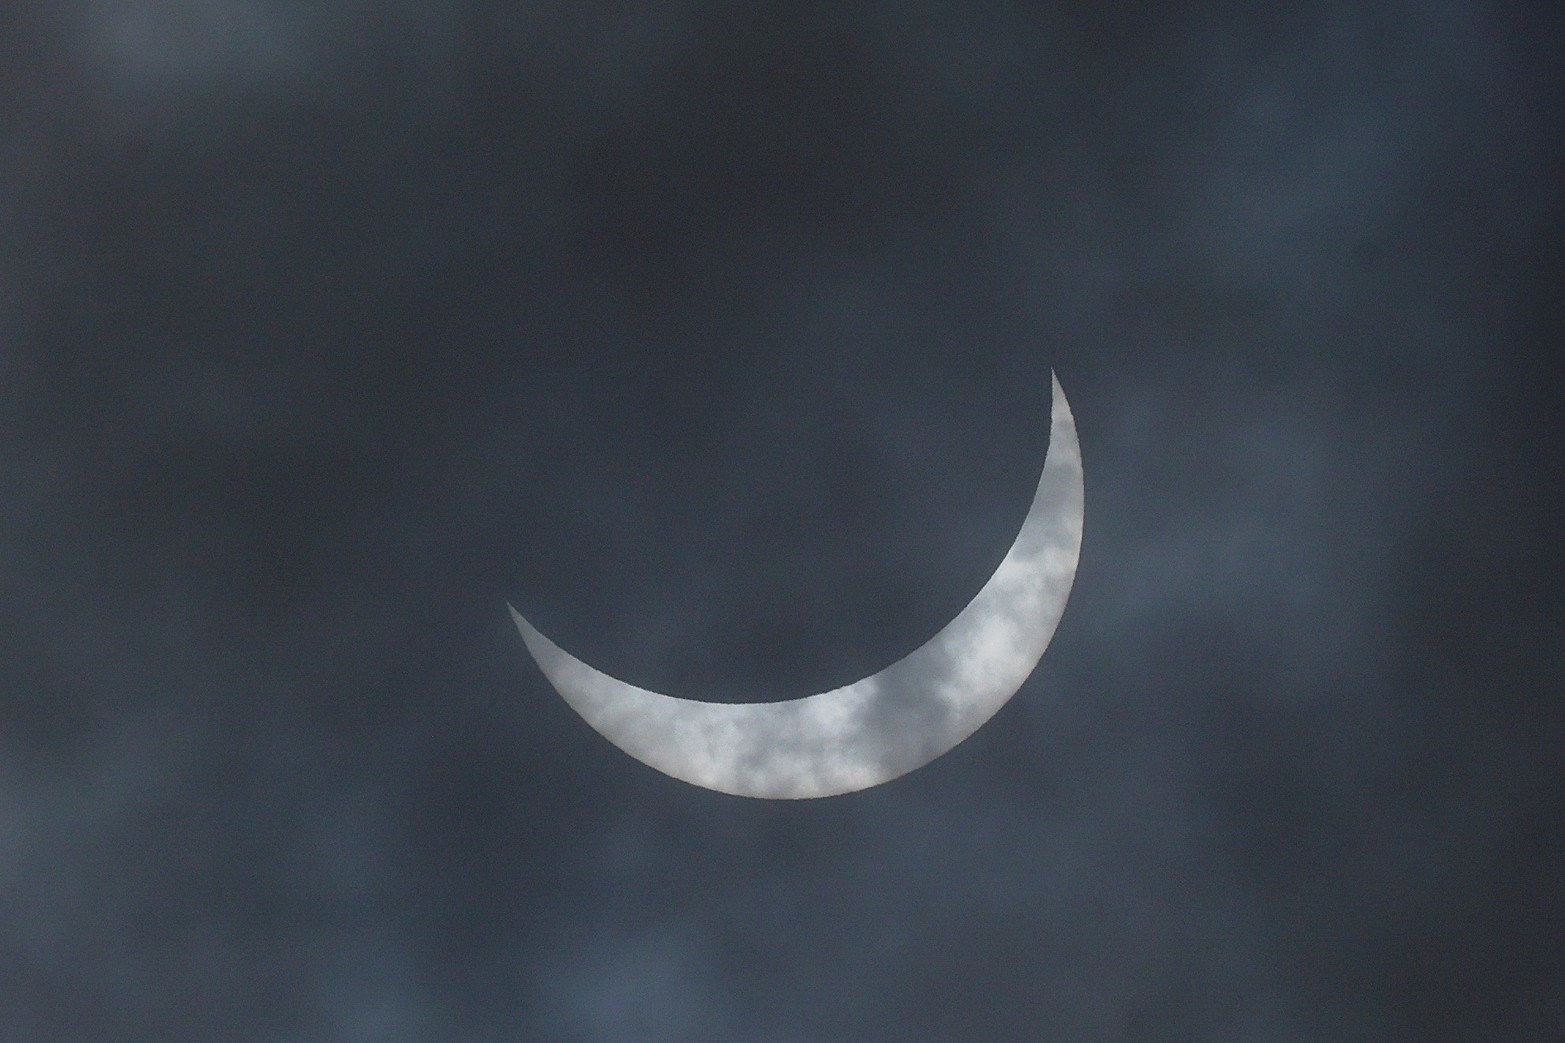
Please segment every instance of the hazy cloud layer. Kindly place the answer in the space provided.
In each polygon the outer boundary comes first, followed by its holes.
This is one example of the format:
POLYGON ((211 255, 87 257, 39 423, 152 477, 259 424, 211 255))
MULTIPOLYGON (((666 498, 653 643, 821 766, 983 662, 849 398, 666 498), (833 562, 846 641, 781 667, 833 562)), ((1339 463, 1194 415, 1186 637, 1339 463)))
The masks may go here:
POLYGON ((1004 5, 137 3, 18 6, 0 20, 0 1035, 30 1040, 537 1040, 1541 1039, 1559 1035, 1562 604, 1558 591, 1561 146, 1559 20, 1546 5, 1421 4, 1015 8, 1004 5), (504 613, 508 601, 586 662, 651 691, 764 701, 845 685, 918 647, 978 593, 1025 516, 1046 440, 1051 368, 1071 394, 1088 482, 1080 574, 1048 656, 1002 713, 952 753, 907 778, 843 800, 771 803, 730 799, 669 780, 606 745, 549 690, 504 613))

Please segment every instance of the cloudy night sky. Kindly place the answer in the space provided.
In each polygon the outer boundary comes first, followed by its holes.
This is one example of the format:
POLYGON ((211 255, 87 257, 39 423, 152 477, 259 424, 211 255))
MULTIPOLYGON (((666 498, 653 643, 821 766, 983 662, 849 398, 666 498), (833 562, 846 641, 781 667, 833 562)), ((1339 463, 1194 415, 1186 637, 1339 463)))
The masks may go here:
POLYGON ((0 1040, 22 1043, 1041 1043, 1087 1041, 1526 1041, 1565 1037, 1565 601, 1560 592, 1565 415, 1556 386, 1565 264, 1565 37, 1550 4, 1459 0, 1178 5, 664 0, 85 0, 0 7, 0 1040), (1051 370, 1070 397, 1081 439, 1087 503, 1080 573, 1054 641, 1022 690, 978 734, 929 766, 870 791, 819 800, 758 802, 677 783, 613 748, 553 692, 517 635, 506 602, 587 663, 641 687, 717 702, 773 702, 848 684, 910 653, 970 601, 1016 537, 1048 449, 1051 370))

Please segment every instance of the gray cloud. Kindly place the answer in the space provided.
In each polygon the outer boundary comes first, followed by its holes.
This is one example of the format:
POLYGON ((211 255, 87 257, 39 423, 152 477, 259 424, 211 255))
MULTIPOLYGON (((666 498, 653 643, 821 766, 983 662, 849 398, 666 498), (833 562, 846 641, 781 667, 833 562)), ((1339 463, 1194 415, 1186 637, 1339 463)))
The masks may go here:
POLYGON ((84 5, 0 16, 0 1036, 33 1040, 620 1039, 1525 1039, 1558 1036, 1559 677, 1557 332, 1559 35, 1544 7, 1454 3, 1031 11, 978 8, 665 5, 84 5), (742 802, 665 780, 600 742, 538 678, 499 607, 509 600, 584 660, 648 689, 768 700, 845 684, 912 650, 969 602, 1014 535, 1045 443, 1049 369, 1070 391, 1085 455, 1087 512, 1081 569, 1049 656, 989 726, 920 772, 840 801, 742 802))

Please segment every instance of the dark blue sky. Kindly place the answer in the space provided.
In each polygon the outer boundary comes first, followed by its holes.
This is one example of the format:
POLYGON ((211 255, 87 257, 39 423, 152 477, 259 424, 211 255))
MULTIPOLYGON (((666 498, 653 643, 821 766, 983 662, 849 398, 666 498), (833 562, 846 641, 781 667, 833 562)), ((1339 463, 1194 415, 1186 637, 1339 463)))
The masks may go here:
POLYGON ((1560 26, 1545 4, 1424 3, 1213 5, 430 3, 120 0, 0 11, 0 1039, 36 1041, 576 1041, 1535 1040, 1565 1034, 1560 890, 1565 609, 1559 591, 1562 147, 1560 26), (1034 677, 985 729, 933 765, 862 795, 786 804, 725 797, 667 779, 609 747, 552 693, 511 628, 508 600, 573 653, 633 684, 708 700, 775 700, 835 687, 877 670, 926 640, 983 585, 1025 514, 1047 443, 1051 368, 1069 393, 1082 441, 1088 507, 1081 570, 1058 635, 1034 677))

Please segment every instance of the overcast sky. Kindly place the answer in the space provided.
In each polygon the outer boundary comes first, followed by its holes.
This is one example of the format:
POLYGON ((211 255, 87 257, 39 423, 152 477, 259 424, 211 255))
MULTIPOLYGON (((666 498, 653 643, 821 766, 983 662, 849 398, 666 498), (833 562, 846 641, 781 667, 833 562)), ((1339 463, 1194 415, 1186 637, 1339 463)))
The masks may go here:
POLYGON ((0 1039, 39 1043, 511 1043, 1544 1040, 1565 1033, 1564 891, 1565 601, 1559 592, 1564 417, 1557 390, 1564 173, 1560 20, 1545 3, 1038 4, 891 2, 85 0, 0 7, 0 1039), (1051 369, 1070 397, 1082 443, 1087 509, 1080 572, 1054 642, 1018 696, 972 738, 922 770, 858 795, 789 803, 732 798, 673 781, 614 749, 563 704, 531 661, 504 607, 509 601, 571 653, 631 684, 697 699, 771 702, 849 684, 912 651, 962 609, 998 565, 1027 511, 1048 444, 1051 369))

